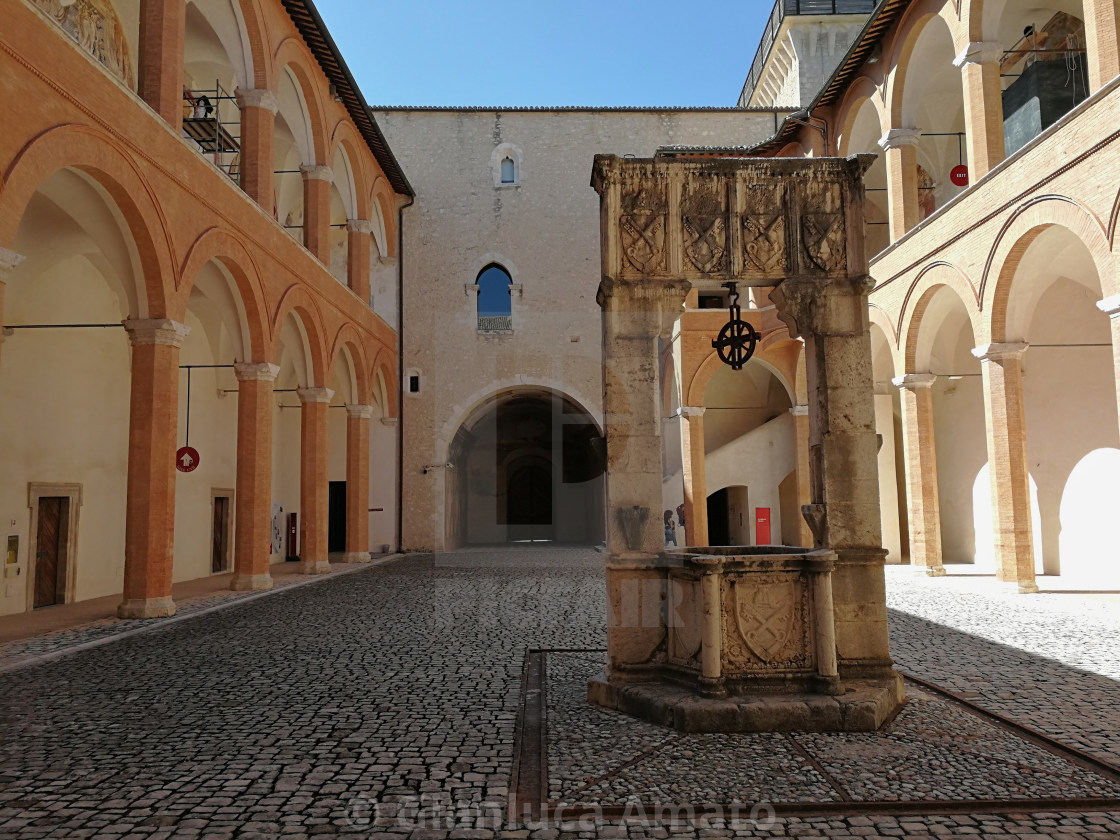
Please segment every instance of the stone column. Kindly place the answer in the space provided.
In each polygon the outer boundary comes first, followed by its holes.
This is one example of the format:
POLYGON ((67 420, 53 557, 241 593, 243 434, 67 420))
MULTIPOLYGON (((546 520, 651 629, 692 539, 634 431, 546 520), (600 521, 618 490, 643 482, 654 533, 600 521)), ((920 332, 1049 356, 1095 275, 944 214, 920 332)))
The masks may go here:
POLYGON ((347 471, 346 552, 345 563, 368 562, 371 558, 369 550, 370 452, 370 420, 374 411, 371 405, 347 405, 347 471))
POLYGON ((962 71, 966 140, 971 183, 975 183, 1003 160, 1005 153, 1000 64, 1003 54, 1003 46, 997 42, 976 42, 968 45, 953 62, 962 71))
POLYGON ((280 368, 268 363, 237 363, 234 368, 238 383, 237 460, 235 508, 234 573, 230 588, 235 591, 271 590, 273 583, 270 572, 271 551, 272 444, 274 382, 280 368))
MULTIPOLYGON (((0 248, 0 331, 4 324, 4 296, 7 280, 15 270, 25 257, 13 251, 4 248, 0 248)), ((2 346, 3 337, 0 337, 0 346, 2 346)))
POLYGON ((139 27, 137 73, 137 92, 160 116, 178 132, 182 129, 185 32, 185 0, 144 0, 139 5, 139 27))
POLYGON ((911 565, 918 571, 930 576, 944 576, 941 542, 938 481, 933 414, 932 387, 937 377, 928 373, 905 374, 891 381, 900 389, 904 453, 906 473, 911 565))
POLYGON ((607 549, 612 556, 655 557, 664 548, 664 527, 661 515, 662 481, 661 436, 658 339, 679 313, 690 284, 685 281, 658 281, 647 279, 631 282, 606 278, 600 284, 598 299, 603 311, 604 349, 604 404, 608 465, 607 477, 607 549))
MULTIPOLYGON (((1118 410, 1120 413, 1120 294, 1098 302, 1098 308, 1110 316, 1111 326, 1118 410)), ((0 284, 0 315, 2 315, 2 284, 0 284)))
POLYGON ((1120 73, 1120 7, 1115 0, 1084 0, 1083 4, 1086 40, 1089 83, 1089 92, 1094 93, 1120 73))
POLYGON ((301 488, 300 545, 301 573, 306 574, 319 574, 330 571, 328 556, 328 519, 327 438, 329 405, 334 392, 325 388, 305 388, 297 391, 301 404, 301 488))
POLYGON ((888 217, 891 242, 896 241, 918 223, 918 185, 916 147, 921 135, 916 128, 891 128, 878 144, 884 150, 888 187, 888 217))
POLYGON ((330 265, 330 225, 332 170, 327 166, 301 166, 304 183, 304 246, 326 266, 330 265))
POLYGON ((688 406, 680 409, 683 422, 681 426, 682 446, 682 468, 684 491, 686 546, 707 546, 709 542, 706 498, 706 459, 704 435, 704 408, 688 406))
POLYGON ((368 305, 370 298, 371 222, 364 220, 347 220, 348 244, 348 287, 368 305))
POLYGON ((897 453, 894 422, 894 390, 891 382, 877 382, 875 399, 876 427, 882 441, 879 451, 879 462, 881 518, 884 546, 888 551, 888 562, 900 562, 902 557, 898 494, 897 489, 897 453))
POLYGON ((972 352, 981 362, 985 399, 985 410, 997 580, 1016 583, 1021 593, 1037 592, 1032 528, 1023 387, 1022 357, 1029 346, 1025 343, 1001 343, 977 347, 972 352))
POLYGON ((235 93, 241 112, 241 133, 240 186, 268 215, 274 215, 274 149, 275 115, 278 109, 278 103, 272 92, 266 89, 246 89, 238 88, 235 93))
POLYGON ((791 335, 804 337, 808 388, 811 503, 803 509, 814 536, 814 549, 834 551, 838 560, 832 577, 839 676, 844 679, 867 677, 894 679, 889 651, 880 522, 878 472, 868 307, 867 297, 873 281, 866 274, 866 260, 862 247, 863 191, 852 191, 844 208, 848 239, 848 276, 834 278, 805 276, 787 278, 771 296, 791 335))
POLYGON ((124 591, 117 615, 122 618, 137 619, 174 615, 176 609, 172 599, 177 433, 180 372, 179 352, 189 332, 186 325, 167 319, 126 320, 124 324, 132 343, 130 414, 127 478, 124 591))
MULTIPOLYGON (((810 427, 808 406, 800 405, 791 407, 790 412, 794 419, 794 440, 796 459, 796 478, 798 507, 799 511, 811 503, 811 490, 809 448, 810 427)), ((802 515, 797 523, 801 547, 809 547, 814 545, 812 531, 802 515)))

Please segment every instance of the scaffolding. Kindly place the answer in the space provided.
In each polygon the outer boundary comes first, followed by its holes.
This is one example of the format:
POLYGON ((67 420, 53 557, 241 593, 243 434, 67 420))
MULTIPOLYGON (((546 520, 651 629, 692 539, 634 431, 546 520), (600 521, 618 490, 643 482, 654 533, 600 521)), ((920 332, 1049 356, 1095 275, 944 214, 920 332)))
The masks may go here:
POLYGON ((184 89, 183 135, 194 142, 202 153, 232 180, 238 184, 240 180, 240 109, 236 102, 236 97, 228 93, 216 79, 213 89, 184 89), (232 110, 237 115, 236 119, 223 119, 223 110, 229 112, 231 107, 223 103, 233 103, 232 110))

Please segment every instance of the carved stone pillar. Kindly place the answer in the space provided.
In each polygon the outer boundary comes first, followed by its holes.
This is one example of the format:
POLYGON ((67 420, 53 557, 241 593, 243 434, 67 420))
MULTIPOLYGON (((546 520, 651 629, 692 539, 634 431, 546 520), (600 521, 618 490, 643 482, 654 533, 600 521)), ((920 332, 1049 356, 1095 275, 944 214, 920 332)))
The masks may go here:
POLYGON ((918 183, 916 149, 921 135, 916 128, 892 128, 878 143, 884 151, 888 186, 888 217, 891 242, 900 238, 918 223, 918 183))
POLYGON ((984 386, 987 441, 991 488, 992 517, 997 580, 1016 583, 1021 593, 1037 592, 1032 528, 1023 387, 1022 357, 1029 345, 1025 343, 1003 343, 977 347, 971 352, 980 360, 984 386))
POLYGON ((1115 0, 1083 0, 1089 83, 1089 93, 1094 93, 1120 73, 1120 7, 1115 0))
POLYGON ((272 444, 274 381, 280 370, 277 366, 267 363, 237 363, 234 368, 238 384, 237 463, 235 507, 234 573, 230 588, 235 591, 271 590, 273 583, 270 572, 271 551, 272 444))
POLYGON ((688 406, 679 410, 684 421, 681 426, 686 542, 686 546, 707 546, 709 542, 707 513, 706 470, 706 457, 704 435, 704 408, 688 406))
POLYGON ((978 42, 969 44, 955 60, 954 65, 961 69, 964 98, 965 129, 971 182, 975 183, 1003 160, 1005 153, 1000 62, 1003 56, 1003 46, 998 42, 978 42))
MULTIPOLYGON (((26 257, 8 249, 0 248, 0 329, 2 329, 4 322, 4 296, 7 280, 17 267, 26 257)), ((2 346, 3 337, 0 337, 0 346, 2 346)))
POLYGON ((302 574, 319 574, 330 571, 328 556, 328 506, 327 449, 328 409, 334 392, 325 388, 305 388, 298 391, 301 406, 301 485, 300 548, 301 570, 302 574))
MULTIPOLYGON (((1120 413, 1120 295, 1101 300, 1097 305, 1100 310, 1110 316, 1113 349, 1115 380, 1118 408, 1120 413)), ((0 297, 0 315, 2 315, 2 297, 0 297)), ((2 294, 2 285, 0 285, 0 294, 2 294)))
POLYGON ((240 183, 243 190, 269 215, 274 215, 274 149, 275 115, 278 109, 278 103, 272 92, 266 89, 246 89, 238 88, 235 93, 241 112, 240 161, 240 183))
POLYGON ((368 562, 371 558, 369 550, 370 448, 370 421, 373 410, 371 405, 347 405, 347 441, 346 504, 346 563, 368 562))
POLYGON ((364 220, 347 220, 348 244, 348 287, 368 305, 370 298, 371 222, 364 220))
POLYGON ((138 94, 177 132, 181 130, 184 103, 183 92, 185 33, 185 0, 145 0, 140 3, 137 72, 138 94))
POLYGON ((126 512, 124 594, 117 616, 132 619, 174 615, 176 609, 172 597, 176 472, 175 467, 180 373, 179 352, 189 332, 187 325, 166 319, 128 320, 123 323, 132 342, 131 383, 126 512))
POLYGON ((938 479, 933 415, 932 386, 937 378, 929 373, 905 374, 891 381, 900 389, 907 493, 911 564, 917 570, 931 576, 944 576, 941 541, 938 479))
POLYGON ((301 166, 304 183, 304 245, 320 262, 329 267, 330 263, 330 232, 332 169, 327 166, 301 166))
MULTIPOLYGON (((794 419, 794 440, 796 459, 796 478, 798 510, 811 503, 811 492, 809 446, 810 427, 808 406, 799 405, 791 408, 790 412, 794 419)), ((799 517, 798 524, 799 543, 802 548, 814 545, 812 532, 804 517, 799 517)))

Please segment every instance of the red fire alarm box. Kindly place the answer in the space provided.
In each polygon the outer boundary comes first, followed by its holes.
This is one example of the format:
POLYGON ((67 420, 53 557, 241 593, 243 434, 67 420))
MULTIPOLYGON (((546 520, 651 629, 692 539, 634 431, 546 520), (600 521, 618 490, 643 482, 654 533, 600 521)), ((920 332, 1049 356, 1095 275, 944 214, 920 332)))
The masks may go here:
POLYGON ((756 508, 756 520, 755 524, 756 542, 757 545, 771 545, 771 512, 770 508, 756 508))

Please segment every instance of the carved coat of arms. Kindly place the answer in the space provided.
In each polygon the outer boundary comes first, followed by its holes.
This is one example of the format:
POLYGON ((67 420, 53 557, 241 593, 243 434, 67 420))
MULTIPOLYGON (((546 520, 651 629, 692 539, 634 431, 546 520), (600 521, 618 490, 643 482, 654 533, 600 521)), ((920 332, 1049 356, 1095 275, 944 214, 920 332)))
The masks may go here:
POLYGON ((671 594, 669 622, 670 628, 670 659, 686 664, 699 658, 702 644, 703 612, 702 598, 699 582, 675 578, 670 580, 670 590, 671 594))
POLYGON ((842 270, 846 265, 845 232, 844 220, 842 214, 807 214, 802 217, 802 233, 805 252, 812 266, 829 274, 842 270))
POLYGON ((742 638, 752 653, 766 664, 790 658, 785 651, 795 631, 795 612, 798 608, 797 585, 791 581, 770 583, 756 588, 736 587, 734 610, 736 625, 742 638))
POLYGON ((638 192, 624 196, 621 220, 621 244, 626 260, 638 271, 648 273, 664 268, 667 231, 667 204, 663 195, 648 187, 642 187, 638 192))
POLYGON ((785 218, 782 214, 762 215, 754 214, 743 217, 743 249, 746 266, 749 270, 770 274, 784 272, 788 265, 785 243, 785 218))
POLYGON ((682 217, 686 254, 693 266, 700 272, 706 274, 722 270, 726 266, 727 248, 727 236, 726 213, 722 202, 714 191, 702 189, 691 195, 682 205, 682 217))

